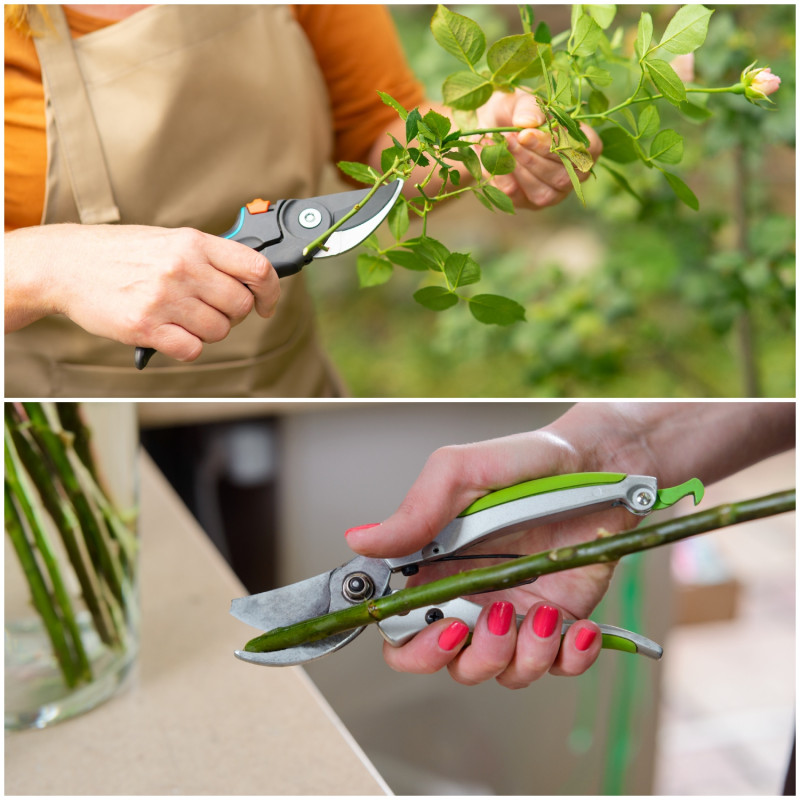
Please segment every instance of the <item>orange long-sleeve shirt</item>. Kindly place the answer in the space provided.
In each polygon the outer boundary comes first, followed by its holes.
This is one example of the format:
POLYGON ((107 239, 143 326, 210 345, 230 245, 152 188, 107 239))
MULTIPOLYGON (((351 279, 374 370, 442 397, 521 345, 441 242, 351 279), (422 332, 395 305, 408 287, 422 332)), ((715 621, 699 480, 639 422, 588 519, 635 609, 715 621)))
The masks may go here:
MULTIPOLYGON (((377 95, 377 89, 387 92, 409 109, 423 101, 423 89, 414 77, 405 59, 390 15, 384 7, 367 5, 295 5, 291 9, 310 42, 327 85, 333 115, 335 160, 364 161, 371 147, 396 117, 396 113, 381 102, 377 95)), ((5 231, 39 224, 43 211, 47 160, 44 99, 41 71, 32 39, 5 25, 5 231)), ((116 23, 64 8, 73 39, 116 23)))

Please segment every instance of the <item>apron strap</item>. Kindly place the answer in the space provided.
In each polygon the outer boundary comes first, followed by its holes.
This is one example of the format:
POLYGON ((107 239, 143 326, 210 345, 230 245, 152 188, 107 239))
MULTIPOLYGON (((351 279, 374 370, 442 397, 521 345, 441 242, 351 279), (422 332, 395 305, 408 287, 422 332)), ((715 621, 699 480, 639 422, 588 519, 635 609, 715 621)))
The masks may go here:
POLYGON ((70 31, 61 4, 48 5, 49 22, 45 20, 35 5, 29 6, 29 11, 36 18, 35 27, 41 30, 54 27, 56 32, 34 37, 34 42, 41 66, 47 100, 51 104, 57 129, 60 148, 69 178, 74 199, 82 224, 98 224, 120 222, 121 215, 115 202, 104 155, 91 106, 72 42, 70 31))

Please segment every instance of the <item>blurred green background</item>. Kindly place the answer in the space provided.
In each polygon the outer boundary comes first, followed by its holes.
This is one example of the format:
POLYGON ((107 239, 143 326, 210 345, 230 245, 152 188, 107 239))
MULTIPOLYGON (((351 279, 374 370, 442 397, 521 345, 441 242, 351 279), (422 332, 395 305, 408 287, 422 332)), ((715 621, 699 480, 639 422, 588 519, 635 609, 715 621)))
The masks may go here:
MULTIPOLYGON (((527 322, 504 328, 479 324, 462 306, 437 314, 417 305, 411 296, 420 284, 420 274, 397 268, 390 283, 359 290, 353 252, 337 260, 337 270, 315 268, 306 271, 315 295, 323 341, 354 397, 791 397, 795 396, 794 263, 795 219, 795 5, 714 6, 707 41, 696 55, 696 83, 719 86, 736 83, 742 70, 755 60, 781 77, 782 84, 769 110, 754 107, 739 96, 719 95, 712 98, 713 119, 698 125, 662 108, 662 127, 674 127, 687 139, 684 161, 675 169, 701 200, 698 213, 677 201, 659 174, 637 167, 629 179, 646 202, 643 206, 617 188, 602 170, 585 184, 586 208, 574 197, 541 212, 491 213, 470 196, 443 204, 430 221, 430 233, 454 250, 474 253, 484 272, 478 291, 500 292, 526 305, 527 322)), ((428 28, 435 6, 390 6, 410 62, 433 100, 441 99, 441 81, 459 65, 436 44, 428 28)), ((490 40, 521 29, 516 5, 451 6, 479 22, 490 40)), ((623 24, 633 39, 641 10, 651 12, 658 33, 679 6, 620 6, 612 29, 623 24)), ((570 6, 533 6, 537 21, 546 20, 554 34, 568 27, 570 6)))

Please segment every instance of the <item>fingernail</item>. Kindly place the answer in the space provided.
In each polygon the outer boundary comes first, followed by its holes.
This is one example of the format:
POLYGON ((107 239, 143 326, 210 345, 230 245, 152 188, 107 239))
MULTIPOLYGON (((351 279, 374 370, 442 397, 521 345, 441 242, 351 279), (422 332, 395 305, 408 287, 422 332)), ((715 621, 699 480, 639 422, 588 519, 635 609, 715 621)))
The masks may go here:
POLYGON ((589 649, 596 637, 597 633, 595 630, 588 628, 582 628, 578 633, 575 640, 575 648, 581 651, 585 651, 589 649))
POLYGON ((368 524, 351 528, 345 532, 345 537, 349 535, 350 533, 354 532, 368 529, 376 527, 382 523, 371 523, 373 524, 368 524))
POLYGON ((509 631, 514 613, 514 609, 512 604, 508 602, 497 602, 492 605, 490 610, 487 622, 487 626, 492 634, 500 636, 505 635, 509 631))
POLYGON ((442 633, 439 638, 438 643, 441 648, 448 651, 452 650, 457 646, 465 639, 469 629, 467 625, 460 621, 453 621, 442 633))
POLYGON ((558 610, 550 606, 542 605, 536 610, 533 621, 533 629, 535 634, 541 638, 548 638, 554 633, 558 620, 558 610))

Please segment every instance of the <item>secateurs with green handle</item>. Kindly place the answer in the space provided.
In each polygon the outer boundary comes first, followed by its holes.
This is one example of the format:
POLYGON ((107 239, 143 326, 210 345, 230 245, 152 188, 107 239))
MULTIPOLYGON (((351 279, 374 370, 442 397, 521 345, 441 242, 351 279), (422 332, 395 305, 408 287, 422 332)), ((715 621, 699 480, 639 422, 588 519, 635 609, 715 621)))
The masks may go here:
MULTIPOLYGON (((365 625, 321 638, 313 638, 282 649, 271 649, 267 643, 271 631, 303 626, 307 621, 394 593, 389 585, 392 574, 414 575, 421 566, 452 559, 515 557, 504 556, 471 555, 469 550, 477 544, 537 526, 619 506, 640 517, 668 507, 690 494, 698 504, 705 490, 697 478, 674 488, 658 489, 656 477, 608 473, 576 473, 532 480, 490 493, 474 502, 440 531, 434 540, 417 552, 398 558, 379 559, 359 556, 339 568, 284 587, 234 600, 231 605, 232 616, 267 633, 249 643, 234 655, 247 662, 269 666, 285 666, 307 663, 344 647, 364 630, 365 625)), ((426 626, 444 617, 456 617, 473 629, 482 607, 460 597, 449 602, 382 619, 376 624, 383 638, 395 647, 405 643, 426 626)), ((611 625, 600 625, 603 647, 659 659, 663 651, 658 644, 638 634, 611 625)), ((573 622, 565 621, 562 628, 562 636, 573 622)))

